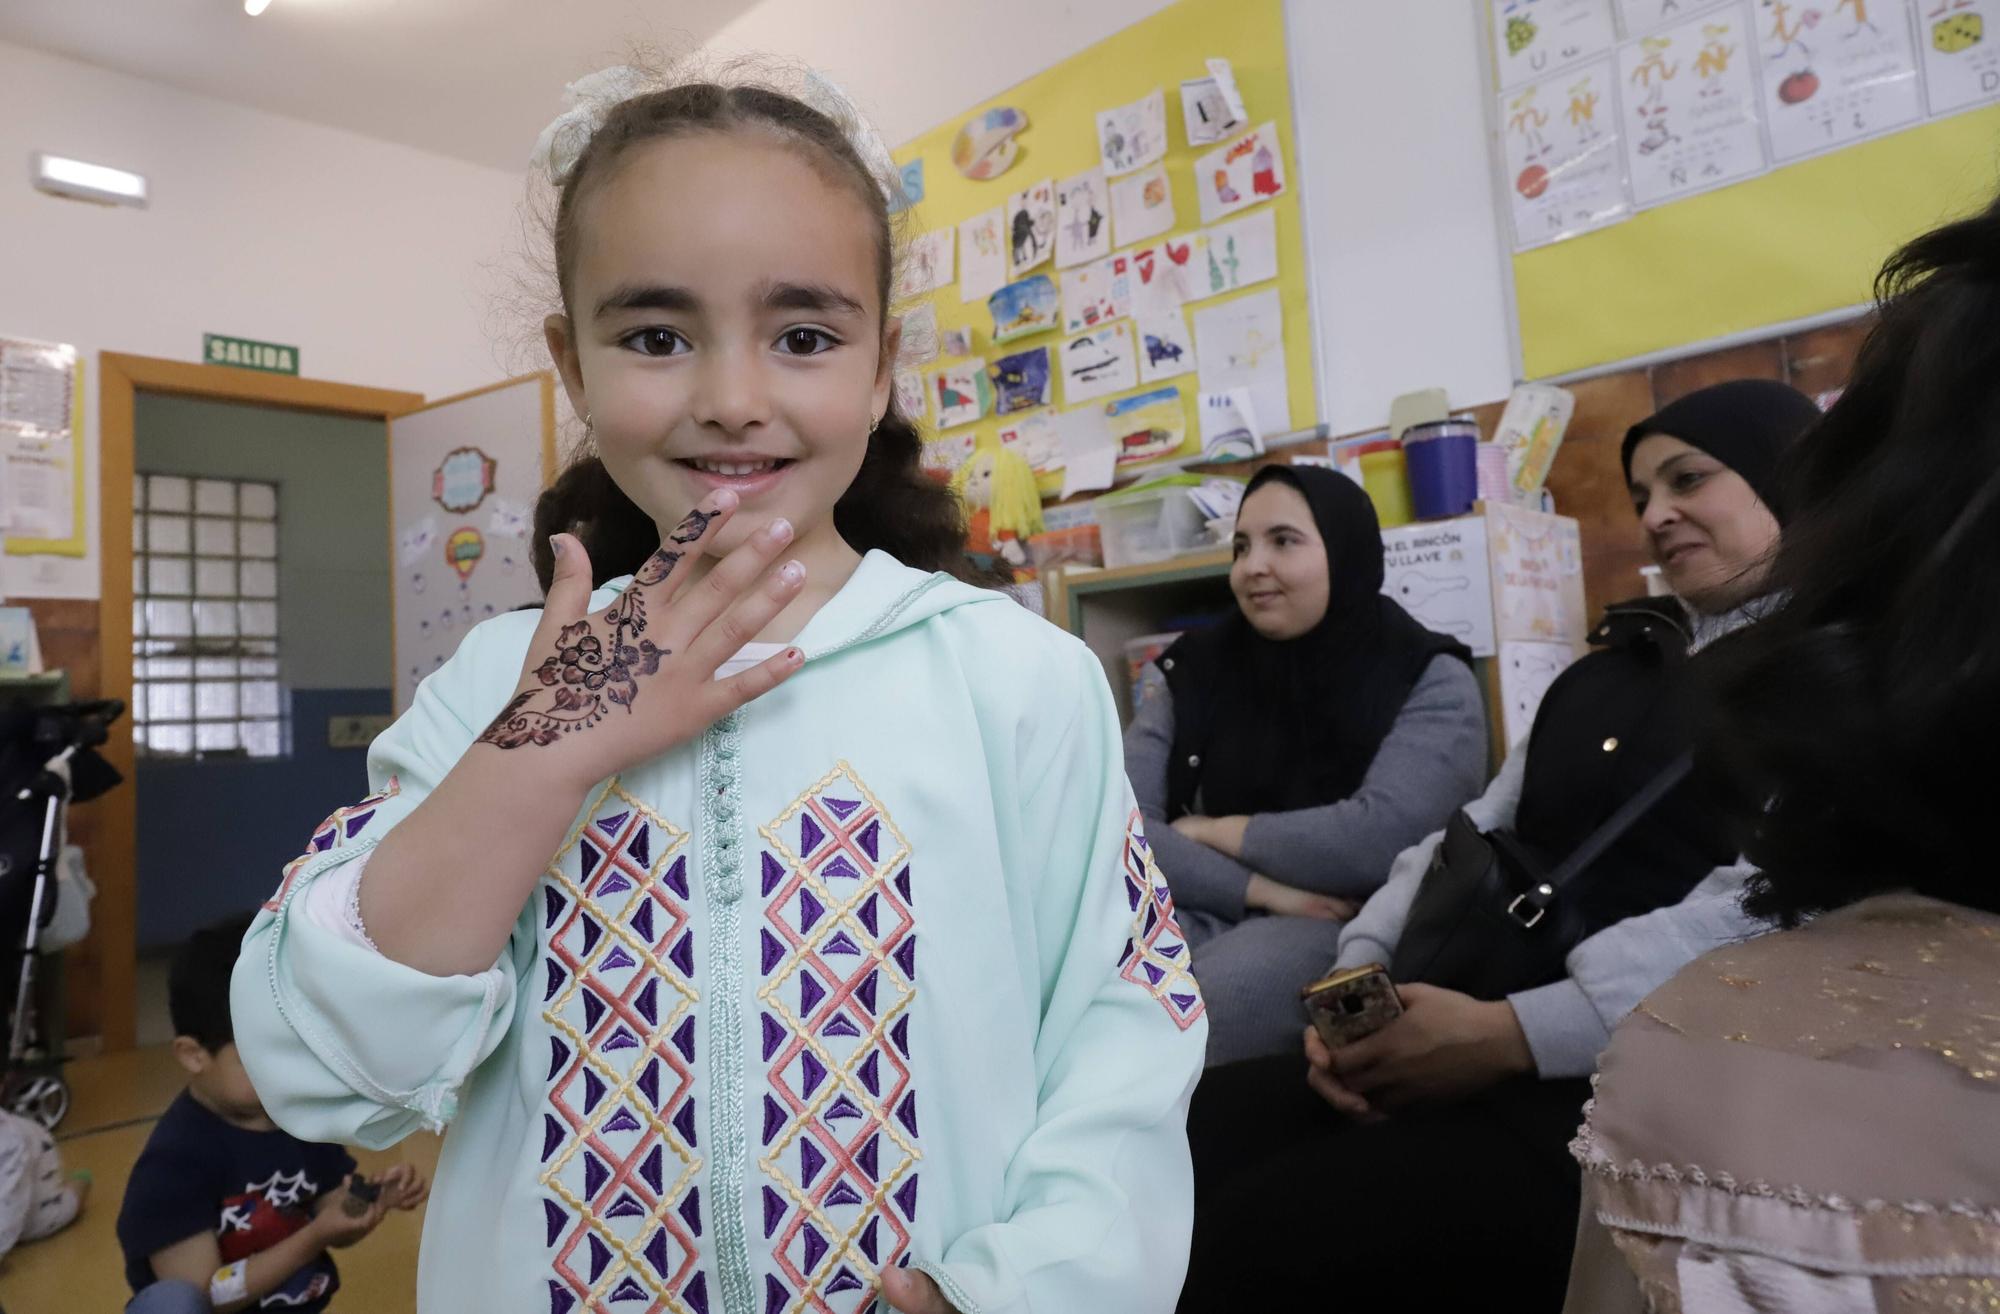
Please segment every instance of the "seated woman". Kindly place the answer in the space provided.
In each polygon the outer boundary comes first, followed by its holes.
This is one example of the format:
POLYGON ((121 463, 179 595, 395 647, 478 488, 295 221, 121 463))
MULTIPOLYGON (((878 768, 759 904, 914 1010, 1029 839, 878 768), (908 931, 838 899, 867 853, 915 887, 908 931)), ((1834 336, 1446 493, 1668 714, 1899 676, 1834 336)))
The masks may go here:
POLYGON ((1583 1226, 1568 1309, 1596 1314, 1661 1310, 1819 1314, 1993 1308, 2000 1267, 2000 892, 1987 825, 2000 767, 2000 404, 2000 201, 1980 215, 1921 237, 1890 260, 1877 286, 1884 302, 1849 387, 1800 449, 1787 481, 1798 510, 1774 569, 1786 605, 1753 631, 1718 648, 1703 680, 1713 695, 1713 758, 1727 773, 1755 862, 1748 906, 1795 928, 1694 961, 1616 1028, 1578 1151, 1585 1175, 1583 1226))
POLYGON ((1170 883, 1208 1008, 1210 1064, 1296 1049, 1298 987, 1324 967, 1337 946, 1340 921, 1381 884, 1396 853, 1442 823, 1480 788, 1488 745, 1481 695, 1464 646, 1424 628, 1385 596, 1382 536, 1372 503, 1355 483, 1329 469, 1273 465, 1255 474, 1238 509, 1230 583, 1239 608, 1222 622, 1179 639, 1145 675, 1140 705, 1125 738, 1126 764, 1159 865, 1170 883))
MULTIPOLYGON (((1593 1064, 1619 1017, 1694 956, 1764 929, 1738 907, 1746 875, 1723 811, 1699 779, 1682 780, 1585 869, 1575 896, 1585 935, 1567 955, 1566 974, 1494 1000, 1398 981, 1405 1013, 1378 1032, 1331 1054, 1308 1029, 1305 1056, 1212 1068, 1197 1091, 1189 1119, 1198 1191, 1194 1251, 1183 1310, 1202 1311, 1330 1298, 1355 1308, 1472 1308, 1502 1297, 1506 1308, 1548 1312, 1560 1306, 1575 1229, 1579 1175, 1565 1148, 1578 1126, 1593 1064)), ((1678 597, 1614 606, 1590 637, 1595 647, 1550 686, 1527 738, 1467 814, 1483 833, 1505 829, 1549 870, 1689 749, 1692 738, 1685 671, 1689 655, 1768 609, 1766 574, 1782 511, 1773 482, 1779 452, 1819 416, 1811 400, 1782 384, 1740 380, 1692 393, 1630 430, 1623 450, 1633 498, 1651 554, 1678 597)), ((1342 933, 1337 965, 1390 964, 1441 834, 1399 855, 1389 881, 1342 933)))

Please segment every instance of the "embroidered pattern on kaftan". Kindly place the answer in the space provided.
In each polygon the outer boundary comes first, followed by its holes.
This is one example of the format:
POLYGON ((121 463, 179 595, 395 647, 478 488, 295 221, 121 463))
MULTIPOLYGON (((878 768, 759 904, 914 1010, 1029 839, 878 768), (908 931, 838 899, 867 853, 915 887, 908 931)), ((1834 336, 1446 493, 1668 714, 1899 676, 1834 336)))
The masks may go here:
POLYGON ((760 929, 760 1046, 769 1084, 762 1099, 760 1216, 774 1271, 765 1273, 763 1314, 854 1314, 882 1309, 877 1297, 880 1270, 906 1260, 918 1203, 918 1114, 910 1070, 910 1003, 915 998, 916 948, 909 844, 878 801, 843 762, 764 828, 759 880, 766 921, 760 929))
POLYGON ((612 782, 540 886, 545 939, 542 1019, 551 1027, 547 1103, 542 1115, 541 1206, 550 1256, 548 1314, 710 1310, 708 1276, 696 1263, 703 1223, 694 1085, 696 990, 685 834, 612 782))
POLYGON ((1154 996, 1183 1031, 1204 1013, 1205 1005, 1190 969, 1188 945, 1174 918, 1174 904, 1167 882, 1157 866, 1144 835, 1141 814, 1135 809, 1129 817, 1123 853, 1123 878, 1133 918, 1132 932, 1118 961, 1122 978, 1142 987, 1154 996))
POLYGON ((306 864, 323 853, 338 847, 357 836, 374 817, 379 806, 400 793, 399 781, 392 776, 383 790, 352 805, 338 809, 315 828, 305 852, 284 868, 280 885, 271 898, 262 905, 265 911, 277 912, 290 894, 293 883, 306 864))

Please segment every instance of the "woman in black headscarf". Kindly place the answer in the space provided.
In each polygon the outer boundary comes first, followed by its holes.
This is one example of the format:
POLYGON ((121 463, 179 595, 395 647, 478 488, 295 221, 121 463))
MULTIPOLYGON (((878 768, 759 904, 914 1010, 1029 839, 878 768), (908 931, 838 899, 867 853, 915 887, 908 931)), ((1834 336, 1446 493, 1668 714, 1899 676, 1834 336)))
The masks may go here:
MULTIPOLYGON (((1331 1308, 1458 1309, 1495 1303, 1532 1312, 1560 1307, 1577 1217, 1580 1172, 1567 1149, 1612 1025, 1701 952, 1766 930, 1740 908, 1747 868, 1720 800, 1699 774, 1678 782, 1564 889, 1584 934, 1547 980, 1516 982, 1503 997, 1477 997, 1421 981, 1397 981, 1405 1013, 1372 1035, 1331 1052, 1307 1030, 1304 1062, 1269 1058, 1209 1071, 1189 1113, 1197 1192, 1193 1255, 1183 1311, 1323 1304, 1331 1308)), ((1594 649, 1557 678, 1497 779, 1464 811, 1481 833, 1508 832, 1513 846, 1550 872, 1615 812, 1688 753, 1694 735, 1688 660, 1703 647, 1764 614, 1785 501, 1776 475, 1782 451, 1819 417, 1812 400, 1779 382, 1737 381, 1694 392, 1630 429, 1622 449, 1628 483, 1648 545, 1674 595, 1615 605, 1589 637, 1594 649)), ((1443 833, 1400 854, 1388 881, 1341 934, 1337 968, 1392 962, 1443 833)))
POLYGON ((1481 787, 1487 753, 1484 708, 1465 647, 1426 629, 1383 593, 1383 546, 1374 507, 1359 487, 1336 472, 1312 467, 1268 466, 1252 479, 1239 510, 1230 580, 1239 608, 1218 624, 1182 637, 1147 674, 1140 707, 1125 739, 1127 766, 1160 864, 1174 892, 1209 1009, 1211 1064, 1297 1048, 1298 988, 1332 959, 1342 920, 1381 883, 1395 854, 1438 826, 1481 787))

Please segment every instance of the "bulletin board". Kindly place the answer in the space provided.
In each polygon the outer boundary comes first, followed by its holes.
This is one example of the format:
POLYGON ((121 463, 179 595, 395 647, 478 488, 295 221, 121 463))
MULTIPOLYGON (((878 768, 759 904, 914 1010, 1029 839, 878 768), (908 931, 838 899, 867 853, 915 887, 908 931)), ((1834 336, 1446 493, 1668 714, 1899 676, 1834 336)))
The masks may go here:
MULTIPOLYGON (((1865 103, 1837 85, 1830 64, 1857 12, 1854 0, 1793 0, 1783 5, 1745 0, 1679 3, 1683 33, 1734 19, 1731 52, 1756 72, 1759 162, 1751 175, 1647 206, 1639 204, 1611 225, 1510 254, 1522 377, 1545 378, 1776 328, 1866 305, 1882 261, 1904 240, 1983 207, 2000 179, 2000 104, 1939 103, 1937 68, 1947 58, 1982 71, 1965 93, 1992 101, 2000 72, 2000 4, 1992 0, 1864 0, 1858 11, 1882 24, 1907 24, 1921 78, 1915 112, 1817 153, 1787 159, 1779 149, 1780 118, 1827 101, 1832 131, 1859 128, 1865 103), (1970 13, 1982 16, 1983 35, 1974 46, 1941 54, 1934 28, 1949 22, 1962 41, 1970 13)), ((1492 81, 1509 58, 1506 38, 1488 28, 1489 77, 1504 232, 1522 160, 1505 156, 1520 108, 1492 81)), ((1646 29, 1627 27, 1636 12, 1660 8, 1660 0, 1614 0, 1621 27, 1619 50, 1602 61, 1625 133, 1645 132, 1627 51, 1646 29)), ((1495 9, 1517 9, 1547 26, 1553 12, 1584 9, 1585 0, 1478 0, 1482 26, 1495 9)), ((1583 73, 1577 65, 1547 80, 1553 130, 1562 131, 1561 96, 1583 73)))
MULTIPOLYGON (((1046 180, 1056 185, 1102 165, 1098 115, 1163 92, 1166 130, 1163 165, 1171 194, 1172 226, 1128 243, 1111 213, 1111 257, 1172 244, 1241 220, 1275 224, 1275 276, 1216 293, 1202 282, 1183 308, 1189 357, 1199 355, 1201 328, 1227 317, 1202 314, 1241 301, 1235 314, 1248 317, 1275 304, 1281 318, 1282 401, 1256 414, 1256 425, 1266 439, 1313 426, 1320 421, 1282 0, 1249 0, 1239 3, 1182 0, 920 135, 894 154, 910 192, 922 191, 903 217, 907 245, 924 260, 951 242, 951 273, 935 289, 899 301, 908 328, 912 311, 933 308, 943 346, 953 346, 953 330, 970 330, 969 355, 943 350, 919 364, 904 352, 905 383, 914 370, 925 385, 921 419, 932 469, 953 469, 976 447, 996 445, 1001 432, 1042 415, 1054 427, 1069 413, 1104 408, 1164 388, 1177 388, 1184 437, 1177 446, 1118 464, 1117 475, 1202 454, 1199 399, 1203 376, 1190 358, 1188 372, 1080 398, 1064 372, 1064 325, 996 344, 987 296, 963 297, 959 224, 998 207, 1005 216, 1010 197, 1046 180), (935 375, 1047 347, 1051 377, 1048 405, 999 416, 996 398, 974 396, 984 413, 975 422, 944 424, 935 375), (1268 126, 1281 156, 1282 191, 1211 222, 1203 221, 1195 164, 1268 126), (1244 121, 1219 142, 1189 145, 1180 84, 1205 77, 1209 58, 1228 59, 1245 108, 1244 121), (1024 112, 1027 124, 1013 137, 1019 154, 1005 171, 985 180, 968 179, 952 162, 953 144, 962 127, 1004 107, 1024 112)), ((1061 288, 1097 261, 1063 267, 1050 259, 1006 280, 1046 275, 1061 288)), ((1147 351, 1135 315, 1107 322, 1107 333, 1129 332, 1136 357, 1147 351)), ((1061 492, 1064 472, 1037 463, 1044 497, 1061 492)), ((1279 392, 1267 373, 1263 397, 1279 392)))

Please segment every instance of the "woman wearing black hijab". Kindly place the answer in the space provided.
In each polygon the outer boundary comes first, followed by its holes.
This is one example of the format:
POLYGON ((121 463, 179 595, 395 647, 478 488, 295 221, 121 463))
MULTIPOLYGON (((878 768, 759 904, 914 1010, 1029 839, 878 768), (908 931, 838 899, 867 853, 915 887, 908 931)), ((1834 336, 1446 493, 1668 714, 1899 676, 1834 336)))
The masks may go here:
POLYGON ((1210 1063, 1297 1049, 1298 989, 1332 958, 1343 918, 1383 882, 1395 854, 1438 826, 1481 787, 1487 750, 1484 709, 1465 647, 1425 628, 1383 594, 1383 546, 1373 504, 1352 480, 1318 467, 1268 466, 1253 477, 1239 510, 1230 583, 1239 607, 1218 625, 1183 636, 1149 673, 1140 707, 1125 740, 1127 764, 1158 860, 1172 887, 1210 1013, 1210 1063))
MULTIPOLYGON (((1680 782, 1584 871, 1575 901, 1585 932, 1558 977, 1494 1000, 1399 980, 1405 1014, 1373 1035, 1331 1053, 1308 1030, 1305 1061, 1259 1060, 1210 1071, 1196 1092, 1189 1125, 1196 1175, 1196 1228, 1185 1312, 1318 1304, 1333 1308, 1557 1310, 1563 1299, 1579 1201, 1579 1169, 1566 1150, 1589 1092, 1587 1079, 1619 1018, 1697 955, 1766 930, 1739 906, 1748 875, 1720 801, 1697 776, 1680 782)), ((1687 662, 1696 651, 1762 615, 1784 504, 1776 474, 1783 449, 1819 417, 1811 399, 1779 383, 1741 380, 1692 393, 1631 429, 1623 446, 1626 474, 1650 552, 1676 596, 1614 605, 1590 638, 1594 647, 1550 686, 1529 733, 1483 796, 1464 809, 1481 832, 1504 830, 1549 870, 1692 745, 1687 662)), ((1399 855, 1389 881, 1342 933, 1337 967, 1391 962, 1441 834, 1399 855)))

